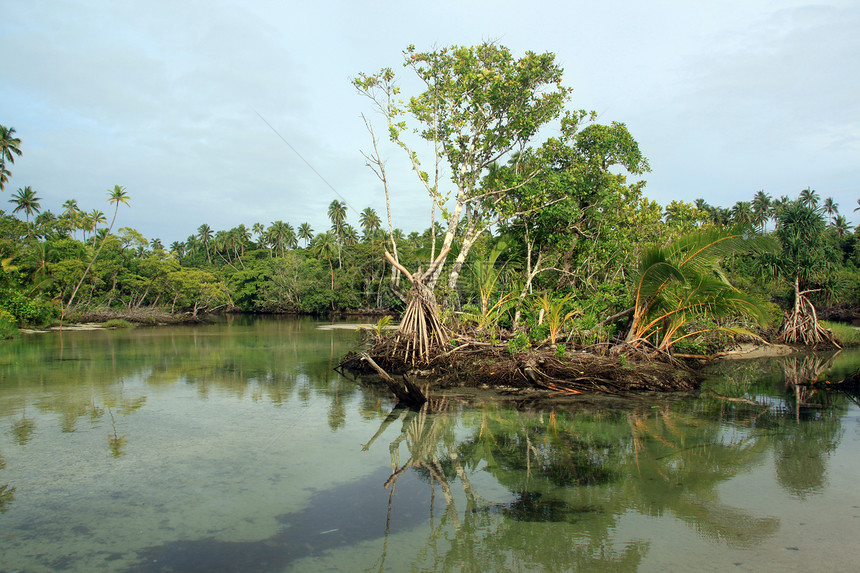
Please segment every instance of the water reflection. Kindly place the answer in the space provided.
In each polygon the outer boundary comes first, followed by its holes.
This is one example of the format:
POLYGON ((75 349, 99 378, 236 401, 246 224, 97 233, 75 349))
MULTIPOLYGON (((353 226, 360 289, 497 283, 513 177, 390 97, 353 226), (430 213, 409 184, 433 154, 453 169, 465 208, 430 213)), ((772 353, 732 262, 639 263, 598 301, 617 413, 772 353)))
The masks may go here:
MULTIPOLYGON (((391 407, 391 399, 343 380, 332 368, 350 340, 288 321, 235 322, 223 329, 175 329, 62 337, 61 346, 39 338, 41 353, 10 345, 17 359, 0 363, 0 438, 10 466, 25 465, 29 452, 57 452, 68 443, 79 447, 63 461, 76 466, 35 494, 23 471, 13 475, 0 464, 0 509, 24 533, 4 547, 16 551, 18 569, 40 569, 59 555, 81 554, 70 561, 70 568, 103 561, 104 569, 142 571, 196 570, 302 570, 318 558, 338 570, 596 570, 633 571, 691 543, 750 555, 772 549, 794 525, 779 503, 825 498, 831 481, 831 460, 842 445, 850 397, 825 390, 845 376, 844 355, 726 364, 707 383, 703 395, 514 409, 501 404, 469 405, 438 396, 419 411, 391 407), (752 504, 737 491, 751 483, 769 494, 768 503, 752 504), (57 511, 75 523, 69 532, 47 521, 57 511), (98 487, 89 484, 87 464, 97 467, 98 487), (49 539, 58 555, 34 549, 49 539), (67 493, 62 480, 77 480, 67 493)), ((695 560, 678 560, 690 569, 695 560)))

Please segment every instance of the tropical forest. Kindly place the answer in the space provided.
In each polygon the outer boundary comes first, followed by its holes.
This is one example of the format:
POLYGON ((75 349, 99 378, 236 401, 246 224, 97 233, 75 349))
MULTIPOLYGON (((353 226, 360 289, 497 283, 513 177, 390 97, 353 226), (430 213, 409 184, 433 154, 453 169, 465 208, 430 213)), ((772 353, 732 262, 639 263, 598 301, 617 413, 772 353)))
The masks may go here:
POLYGON ((572 91, 562 83, 562 70, 551 53, 516 56, 503 46, 491 43, 476 46, 404 51, 402 70, 423 88, 402 94, 399 72, 389 68, 354 76, 352 87, 365 104, 367 177, 376 178, 387 205, 412 198, 390 194, 390 162, 401 161, 412 170, 411 192, 431 200, 425 229, 404 229, 387 213, 335 198, 327 208, 327 227, 281 219, 213 230, 204 220, 189 224, 187 239, 166 244, 123 224, 123 213, 136 205, 135 191, 113 182, 105 186, 104 204, 84 205, 69 196, 58 213, 42 208, 44 197, 62 194, 62 189, 35 189, 14 177, 15 159, 27 152, 27 134, 0 125, 0 184, 8 201, 0 216, 0 331, 5 338, 18 336, 19 329, 97 322, 115 326, 199 321, 214 313, 272 313, 373 316, 367 337, 412 365, 473 345, 513 355, 540 350, 556 360, 582 348, 601 355, 635 352, 672 357, 711 356, 750 342, 833 348, 856 343, 857 331, 848 325, 860 316, 860 231, 847 222, 860 205, 838 205, 825 191, 799 185, 794 189, 750 189, 747 199, 727 206, 677 199, 663 206, 647 197, 648 159, 624 123, 601 124, 593 111, 570 109, 572 91))

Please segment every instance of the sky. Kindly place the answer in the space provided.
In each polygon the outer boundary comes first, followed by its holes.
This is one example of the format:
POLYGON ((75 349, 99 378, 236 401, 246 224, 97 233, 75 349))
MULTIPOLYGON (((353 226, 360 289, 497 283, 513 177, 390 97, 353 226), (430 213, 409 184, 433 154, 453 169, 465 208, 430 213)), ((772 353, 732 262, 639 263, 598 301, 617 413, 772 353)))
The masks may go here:
MULTIPOLYGON (((66 199, 75 199, 84 211, 98 209, 112 215, 106 191, 122 184, 132 200, 120 208, 116 227, 129 226, 166 244, 191 236, 203 222, 215 230, 282 220, 297 226, 306 221, 317 231, 328 229, 327 207, 336 198, 349 204, 347 221, 358 228, 358 213, 367 206, 385 216, 384 192, 361 153, 371 147, 362 112, 381 130, 381 120, 349 82, 356 74, 391 66, 401 75, 406 96, 415 85, 402 65, 402 52, 410 43, 421 49, 496 41, 521 57, 526 51, 553 52, 573 93, 569 108, 597 111, 600 123, 624 122, 651 164, 644 195, 661 203, 699 198, 727 208, 759 191, 794 198, 807 186, 834 200, 851 224, 860 223, 860 127, 860 1, 826 0, 816 3, 787 0, 625 0, 546 2, 448 0, 400 2, 377 0, 327 1, 31 0, 4 4, 0 35, 0 124, 15 128, 24 154, 12 164, 6 199, 20 187, 32 186, 43 207, 59 214, 66 199)), ((431 202, 400 151, 386 146, 383 150, 391 181, 393 223, 408 233, 429 227, 431 202)))

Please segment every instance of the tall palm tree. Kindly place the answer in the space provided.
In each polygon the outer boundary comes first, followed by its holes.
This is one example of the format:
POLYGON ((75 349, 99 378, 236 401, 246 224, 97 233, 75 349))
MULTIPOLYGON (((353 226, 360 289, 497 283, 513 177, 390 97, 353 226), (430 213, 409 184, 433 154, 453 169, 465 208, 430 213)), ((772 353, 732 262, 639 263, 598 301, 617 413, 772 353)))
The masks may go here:
POLYGON ((772 200, 770 195, 761 190, 759 190, 755 195, 752 201, 752 206, 754 217, 754 221, 756 224, 761 226, 762 233, 766 235, 767 229, 767 221, 770 217, 772 208, 772 200))
MULTIPOLYGON (((95 231, 96 227, 100 224, 106 223, 107 221, 105 214, 101 211, 97 209, 93 209, 88 215, 92 225, 91 231, 95 231)), ((95 246, 95 232, 93 235, 93 246, 95 246)))
POLYGON ((305 240, 307 248, 314 235, 314 231, 309 223, 305 222, 300 224, 298 228, 298 239, 305 240))
MULTIPOLYGON (((122 204, 129 205, 130 198, 124 187, 115 184, 114 188, 108 191, 108 203, 115 205, 115 211, 110 224, 105 234, 106 238, 111 232, 113 227, 118 213, 119 205, 122 204)), ((78 291, 88 273, 101 251, 107 241, 103 239, 84 272, 79 282, 75 288, 61 315, 61 321, 66 311, 71 306, 78 291)))
POLYGON ((170 252, 175 255, 177 259, 181 259, 184 256, 186 247, 185 243, 178 241, 174 241, 170 246, 170 252))
POLYGON ((842 237, 849 232, 849 226, 846 218, 842 215, 836 215, 833 226, 837 233, 839 237, 842 237))
POLYGON ((823 206, 823 210, 825 215, 827 215, 830 219, 831 224, 833 224, 835 216, 838 215, 838 204, 834 202, 833 197, 827 197, 824 201, 823 206))
POLYGON ((752 225, 754 218, 753 210, 750 202, 739 201, 732 207, 731 214, 733 222, 738 225, 743 226, 747 226, 752 225))
POLYGON ((262 223, 258 222, 252 225, 252 230, 253 234, 257 236, 258 246, 262 246, 263 239, 265 232, 265 227, 262 223))
POLYGON ((21 156, 22 154, 20 147, 21 142, 19 138, 14 137, 15 127, 8 127, 0 125, 0 191, 4 191, 11 172, 6 166, 6 162, 14 164, 14 160, 16 156, 21 156))
POLYGON ((39 201, 41 200, 30 186, 18 189, 17 193, 13 194, 12 199, 8 202, 16 204, 16 208, 12 211, 16 213, 20 211, 24 211, 27 223, 29 227, 29 217, 35 213, 38 214, 41 210, 39 201))
POLYGON ((211 264, 210 248, 210 242, 213 237, 212 230, 209 225, 204 223, 199 226, 197 230, 197 237, 203 245, 206 252, 207 257, 207 261, 211 264))
POLYGON ((819 200, 820 198, 816 192, 809 187, 801 191, 799 197, 799 202, 809 207, 814 208, 818 206, 819 200))
POLYGON ((332 230, 335 234, 339 264, 339 268, 342 268, 342 259, 341 254, 343 224, 346 218, 347 207, 345 202, 341 202, 337 200, 333 200, 328 209, 328 215, 332 223, 332 230))
POLYGON ((363 237, 365 241, 372 237, 375 231, 381 227, 381 220, 373 208, 367 207, 361 212, 359 220, 363 231, 363 237))

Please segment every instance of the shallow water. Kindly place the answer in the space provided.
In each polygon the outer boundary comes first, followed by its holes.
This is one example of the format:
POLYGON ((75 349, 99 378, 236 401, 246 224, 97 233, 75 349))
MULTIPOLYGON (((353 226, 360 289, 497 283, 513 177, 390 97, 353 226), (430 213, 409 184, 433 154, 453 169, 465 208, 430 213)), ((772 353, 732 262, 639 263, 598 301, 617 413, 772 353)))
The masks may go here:
POLYGON ((854 570, 856 561, 854 529, 860 521, 860 410, 851 397, 836 392, 811 394, 785 382, 797 378, 837 381, 860 366, 859 353, 722 364, 699 396, 590 401, 553 409, 512 409, 492 403, 476 409, 445 400, 433 403, 434 413, 395 410, 388 395, 360 387, 332 370, 337 361, 358 339, 352 329, 319 329, 320 323, 308 320, 242 318, 208 326, 31 335, 0 347, 0 571, 316 571, 489 570, 542 571, 789 570, 854 570), (725 400, 717 396, 748 399, 756 404, 725 400))

